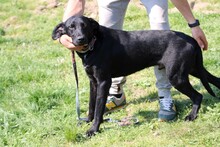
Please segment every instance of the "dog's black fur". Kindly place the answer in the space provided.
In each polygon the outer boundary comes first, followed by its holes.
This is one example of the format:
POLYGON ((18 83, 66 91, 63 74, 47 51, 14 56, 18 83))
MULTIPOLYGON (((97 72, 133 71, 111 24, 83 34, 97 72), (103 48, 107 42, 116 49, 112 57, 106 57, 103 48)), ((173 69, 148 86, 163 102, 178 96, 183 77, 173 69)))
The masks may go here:
POLYGON ((109 93, 109 89, 111 85, 111 78, 122 76, 126 76, 133 73, 148 67, 156 65, 160 68, 165 68, 167 77, 172 85, 174 87, 179 91, 189 97, 193 103, 192 111, 186 116, 185 120, 192 121, 196 118, 202 101, 203 96, 192 87, 189 81, 189 74, 199 78, 209 93, 213 96, 215 95, 208 83, 211 83, 220 89, 220 78, 215 77, 206 70, 203 65, 203 61, 201 49, 196 41, 191 37, 180 32, 166 30, 133 31, 129 32, 125 31, 111 29, 101 26, 95 21, 93 19, 82 16, 73 16, 63 23, 61 23, 54 29, 52 37, 54 39, 58 39, 61 35, 66 34, 72 38, 74 46, 87 46, 95 36, 96 40, 93 46, 94 49, 83 53, 77 52, 82 61, 90 81, 90 96, 88 121, 95 120, 91 128, 87 131, 87 135, 92 135, 99 130, 99 126, 103 121, 103 116, 106 100, 109 93))

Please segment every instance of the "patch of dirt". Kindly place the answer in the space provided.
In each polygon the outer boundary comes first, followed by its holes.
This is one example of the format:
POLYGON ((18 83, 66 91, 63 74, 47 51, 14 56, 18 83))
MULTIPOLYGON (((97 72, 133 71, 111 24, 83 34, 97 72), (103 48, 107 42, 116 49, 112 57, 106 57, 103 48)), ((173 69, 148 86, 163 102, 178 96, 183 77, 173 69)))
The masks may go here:
POLYGON ((17 16, 12 16, 7 19, 2 23, 4 27, 9 27, 9 26, 17 24, 18 18, 17 16))
MULTIPOLYGON (((60 2, 59 0, 40 0, 38 1, 39 5, 34 11, 36 14, 40 14, 45 11, 49 9, 53 9, 59 7, 63 7, 65 9, 67 3, 60 2)), ((86 1, 85 10, 85 15, 92 18, 97 18, 98 16, 98 10, 97 1, 95 0, 88 0, 86 1)))
POLYGON ((43 12, 44 11, 48 9, 52 9, 57 7, 63 5, 60 1, 59 3, 59 0, 41 0, 37 2, 40 4, 38 5, 40 6, 36 7, 35 12, 36 13, 38 14, 43 12))
POLYGON ((195 11, 202 12, 208 14, 216 13, 220 13, 220 10, 218 8, 214 7, 213 8, 213 4, 206 2, 195 2, 195 4, 193 8, 191 8, 195 11), (208 9, 212 7, 212 10, 208 9))
MULTIPOLYGON (((216 8, 212 6, 214 5, 208 2, 203 2, 199 0, 189 0, 189 3, 192 10, 196 12, 201 12, 207 14, 220 13, 220 11, 216 6, 216 8), (212 10, 209 9, 212 8, 212 10)), ((179 11, 175 8, 174 8, 170 10, 171 14, 172 12, 176 12, 179 11)))

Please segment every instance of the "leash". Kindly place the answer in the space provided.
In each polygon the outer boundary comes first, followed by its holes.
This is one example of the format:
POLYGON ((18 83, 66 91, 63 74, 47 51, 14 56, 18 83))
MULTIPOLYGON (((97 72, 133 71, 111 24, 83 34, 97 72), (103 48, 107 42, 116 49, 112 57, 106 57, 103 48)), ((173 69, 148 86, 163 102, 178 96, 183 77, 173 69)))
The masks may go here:
MULTIPOLYGON (((89 119, 85 117, 83 118, 80 117, 80 107, 79 92, 79 86, 78 77, 76 63, 74 51, 72 51, 72 60, 73 70, 75 78, 76 86, 76 99, 75 97, 76 102, 76 106, 77 120, 79 121, 77 125, 81 125, 82 121, 83 121, 83 122, 88 120, 89 119)), ((124 124, 126 125, 128 124, 129 126, 130 122, 129 124, 127 123, 123 123, 126 121, 124 120, 116 120, 109 118, 104 119, 105 122, 117 123, 118 124, 121 126, 124 126, 124 124)), ((137 118, 133 117, 127 117, 129 118, 125 118, 130 120, 134 123, 132 124, 138 124, 139 122, 139 120, 137 118)))
POLYGON ((77 120, 80 122, 77 124, 81 124, 81 121, 86 121, 89 119, 85 118, 81 118, 80 115, 80 106, 79 93, 79 89, 78 91, 79 87, 78 77, 76 64, 74 51, 72 51, 72 60, 73 70, 75 78, 76 86, 76 100, 75 98, 76 102, 76 106, 77 120))

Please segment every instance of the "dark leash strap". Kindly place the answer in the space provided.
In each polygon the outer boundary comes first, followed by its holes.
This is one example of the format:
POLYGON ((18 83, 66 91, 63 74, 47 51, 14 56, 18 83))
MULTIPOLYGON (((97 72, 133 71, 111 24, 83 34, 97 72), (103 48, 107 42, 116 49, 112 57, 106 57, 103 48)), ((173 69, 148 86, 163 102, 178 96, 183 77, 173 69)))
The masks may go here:
POLYGON ((79 124, 81 124, 81 121, 87 121, 87 118, 81 118, 80 115, 80 107, 79 92, 79 86, 78 77, 76 64, 74 51, 72 51, 72 59, 73 71, 75 76, 76 86, 76 100, 75 98, 76 102, 76 107, 77 119, 79 120, 79 124))

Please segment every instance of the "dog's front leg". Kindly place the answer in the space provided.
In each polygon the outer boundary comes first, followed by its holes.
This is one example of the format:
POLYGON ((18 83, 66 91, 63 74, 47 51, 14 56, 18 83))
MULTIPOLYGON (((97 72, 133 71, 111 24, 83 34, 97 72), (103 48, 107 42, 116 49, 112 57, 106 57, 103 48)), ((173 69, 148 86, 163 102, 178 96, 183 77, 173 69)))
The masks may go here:
POLYGON ((96 80, 93 79, 95 78, 90 78, 90 96, 89 107, 88 122, 92 122, 93 118, 94 120, 95 106, 96 102, 97 90, 97 84, 96 80))
POLYGON ((91 127, 87 132, 87 136, 91 136, 95 134, 95 132, 98 132, 99 130, 100 125, 103 121, 103 116, 105 108, 105 106, 107 98, 109 91, 109 89, 111 85, 111 78, 107 79, 109 80, 99 81, 97 83, 97 92, 96 103, 95 108, 94 121, 91 127))

